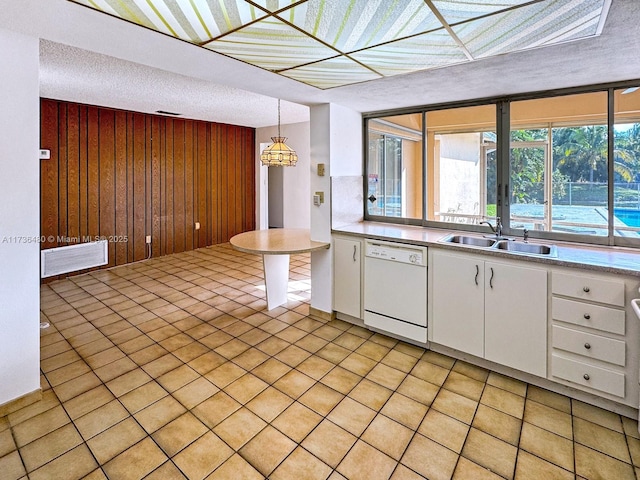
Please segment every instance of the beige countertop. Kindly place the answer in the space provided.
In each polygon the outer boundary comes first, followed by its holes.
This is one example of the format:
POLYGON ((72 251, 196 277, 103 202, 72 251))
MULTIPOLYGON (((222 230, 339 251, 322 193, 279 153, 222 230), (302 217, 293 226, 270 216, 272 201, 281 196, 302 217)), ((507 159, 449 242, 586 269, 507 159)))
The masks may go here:
POLYGON ((260 254, 294 254, 329 248, 330 244, 311 240, 309 229, 268 229, 266 230, 258 230, 241 233, 231 238, 230 243, 236 249, 247 253, 260 254))
MULTIPOLYGON (((443 229, 365 221, 333 229, 333 233, 340 233, 381 240, 394 241, 425 246, 436 246, 443 249, 454 250, 512 259, 519 259, 536 263, 574 267, 590 270, 640 276, 640 249, 617 247, 609 247, 574 243, 558 242, 538 242, 532 239, 530 243, 549 243, 555 245, 557 250, 557 256, 551 257, 539 255, 522 254, 478 247, 442 243, 438 241, 451 233, 463 234, 466 232, 443 229)), ((470 233, 471 236, 479 233, 470 233)))

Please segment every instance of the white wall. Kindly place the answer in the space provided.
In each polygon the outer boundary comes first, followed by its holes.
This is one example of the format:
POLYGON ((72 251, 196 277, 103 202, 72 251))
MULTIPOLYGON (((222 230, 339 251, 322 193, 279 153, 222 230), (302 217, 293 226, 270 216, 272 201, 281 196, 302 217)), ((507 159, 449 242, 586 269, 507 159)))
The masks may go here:
MULTIPOLYGON (((288 138, 286 143, 295 150, 298 156, 298 163, 293 167, 268 167, 272 169, 282 169, 282 187, 271 185, 268 189, 282 188, 282 227, 287 228, 310 228, 310 207, 311 201, 310 178, 310 122, 281 125, 281 135, 288 138)), ((272 143, 270 138, 277 135, 277 126, 256 129, 256 145, 263 143, 272 143)), ((255 184, 264 188, 258 177, 255 184)), ((259 165, 259 151, 256 156, 259 165)), ((259 191, 256 198, 261 198, 259 191)), ((258 212, 261 207, 257 204, 258 212)))
POLYGON ((284 228, 284 177, 283 173, 284 168, 278 167, 266 167, 268 171, 267 193, 268 201, 268 228, 284 228))
MULTIPOLYGON (((362 118, 359 113, 345 107, 333 104, 324 104, 311 107, 311 192, 321 191, 325 192, 325 203, 319 207, 313 206, 311 210, 311 235, 313 240, 331 242, 332 203, 342 201, 331 193, 331 181, 336 178, 362 175, 362 118), (317 176, 317 163, 324 163, 326 172, 324 177, 317 176)), ((320 250, 311 254, 311 307, 328 313, 332 311, 332 293, 333 277, 332 254, 331 250, 320 250)), ((361 202, 349 203, 361 210, 361 202)), ((356 185, 363 185, 359 181, 356 185)), ((360 191, 355 195, 361 195, 360 191)))
POLYGON ((336 104, 331 104, 331 112, 330 116, 331 128, 331 136, 330 140, 331 150, 331 166, 330 173, 332 177, 339 177, 357 175, 362 175, 363 171, 363 157, 362 152, 363 136, 362 138, 363 121, 361 113, 336 104))
POLYGON ((440 181, 439 194, 440 213, 452 212, 476 215, 480 213, 481 196, 480 187, 481 170, 482 166, 481 159, 481 133, 463 133, 459 134, 448 134, 435 137, 440 143, 439 175, 440 181))
POLYGON ((0 359, 0 405, 39 389, 39 244, 35 240, 40 235, 39 144, 39 39, 0 29, 0 80, 2 96, 0 118, 0 359))

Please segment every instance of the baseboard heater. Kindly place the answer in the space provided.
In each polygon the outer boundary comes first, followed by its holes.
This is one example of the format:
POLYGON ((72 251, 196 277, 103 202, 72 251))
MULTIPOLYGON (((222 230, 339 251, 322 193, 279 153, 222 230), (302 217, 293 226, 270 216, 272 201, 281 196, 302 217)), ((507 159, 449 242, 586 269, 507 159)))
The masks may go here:
POLYGON ((101 241, 90 242, 46 249, 41 251, 41 278, 44 278, 108 264, 108 240, 99 240, 101 241))

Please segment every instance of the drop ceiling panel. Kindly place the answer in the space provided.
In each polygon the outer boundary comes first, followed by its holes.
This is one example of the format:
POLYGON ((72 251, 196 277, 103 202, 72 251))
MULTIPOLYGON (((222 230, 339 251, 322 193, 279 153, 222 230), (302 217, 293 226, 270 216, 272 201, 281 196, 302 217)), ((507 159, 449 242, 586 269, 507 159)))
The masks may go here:
POLYGON ((466 23, 452 28, 474 57, 480 58, 518 50, 537 47, 590 36, 596 33, 604 0, 554 0, 534 4, 466 23))
MULTIPOLYGON (((307 33, 346 53, 413 35, 442 27, 441 23, 433 13, 425 4, 424 0, 400 0, 392 2, 379 0, 369 1, 352 1, 330 2, 323 0, 311 0, 290 9, 293 13, 292 22, 307 33)), ((289 15, 288 11, 283 15, 289 15)))
POLYGON ((510 52, 591 37, 600 33, 611 0, 160 0, 68 0, 116 17, 323 89, 444 66, 510 52))
POLYGON ((201 44, 253 21, 267 16, 268 12, 243 1, 227 0, 206 1, 202 0, 155 0, 151 1, 143 0, 72 0, 77 3, 94 8, 131 22, 192 43, 201 44))
POLYGON ((242 28, 207 45, 206 48, 244 61, 269 70, 276 71, 291 68, 337 55, 337 52, 309 36, 273 17, 268 18, 242 28))
POLYGON ((432 0, 434 6, 442 15, 448 24, 458 23, 515 7, 531 2, 531 0, 484 0, 480 1, 476 0, 432 0))
POLYGON ((381 78, 382 76, 346 57, 342 56, 316 63, 282 72, 282 75, 316 87, 324 89, 381 78))
POLYGON ((294 4, 300 3, 301 0, 252 0, 252 2, 262 7, 271 12, 275 12, 282 9, 290 6, 294 4))
POLYGON ((352 54, 353 58, 386 76, 396 75, 441 66, 464 62, 467 58, 462 50, 444 29, 433 32, 375 47, 352 54))

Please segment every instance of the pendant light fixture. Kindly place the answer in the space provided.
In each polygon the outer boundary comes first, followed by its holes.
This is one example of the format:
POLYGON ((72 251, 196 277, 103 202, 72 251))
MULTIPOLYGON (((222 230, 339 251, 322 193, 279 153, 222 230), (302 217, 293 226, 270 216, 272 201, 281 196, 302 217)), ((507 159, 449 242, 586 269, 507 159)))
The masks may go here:
POLYGON ((280 99, 278 99, 278 133, 276 137, 271 137, 273 143, 263 150, 261 154, 261 163, 265 166, 295 166, 298 159, 296 152, 288 146, 285 142, 287 138, 281 136, 280 129, 280 99))

